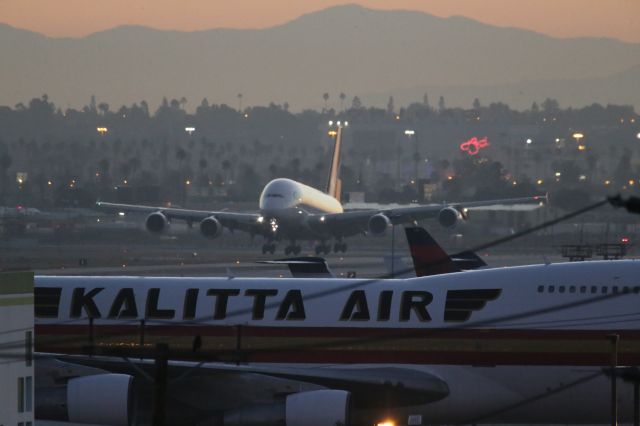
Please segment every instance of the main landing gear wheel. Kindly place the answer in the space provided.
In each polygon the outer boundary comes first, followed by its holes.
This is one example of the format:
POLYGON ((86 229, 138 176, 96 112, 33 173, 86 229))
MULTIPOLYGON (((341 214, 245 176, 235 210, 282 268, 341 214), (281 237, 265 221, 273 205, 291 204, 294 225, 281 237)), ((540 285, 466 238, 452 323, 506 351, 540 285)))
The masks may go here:
POLYGON ((262 247, 262 253, 264 254, 268 253, 273 254, 275 253, 276 247, 275 243, 264 243, 262 247))
POLYGON ((326 254, 330 253, 331 249, 330 245, 324 244, 320 244, 315 246, 315 254, 318 255, 322 254, 322 253, 326 254))
POLYGON ((288 245, 290 246, 286 246, 284 250, 285 255, 289 255, 291 254, 298 255, 301 251, 301 246, 297 245, 288 245))
POLYGON ((336 242, 334 245, 334 252, 338 253, 339 252, 343 252, 343 253, 347 251, 347 244, 343 242, 336 242))

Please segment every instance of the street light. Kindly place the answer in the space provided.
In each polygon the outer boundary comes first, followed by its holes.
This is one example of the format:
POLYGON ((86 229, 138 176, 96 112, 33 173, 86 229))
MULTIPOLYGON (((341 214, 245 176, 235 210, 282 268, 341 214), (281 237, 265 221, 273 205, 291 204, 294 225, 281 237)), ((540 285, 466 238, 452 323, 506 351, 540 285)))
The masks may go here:
POLYGON ((196 130, 195 127, 189 126, 191 127, 185 127, 185 132, 186 132, 191 136, 194 131, 196 130))
POLYGON ((574 132, 572 136, 575 140, 576 138, 576 142, 579 143, 582 138, 584 138, 584 134, 580 132, 574 132))
POLYGON ((640 140, 640 132, 638 132, 636 136, 636 138, 640 140))
POLYGON ((98 133, 100 133, 103 137, 104 135, 104 134, 108 132, 108 128, 106 127, 97 127, 96 129, 98 133))

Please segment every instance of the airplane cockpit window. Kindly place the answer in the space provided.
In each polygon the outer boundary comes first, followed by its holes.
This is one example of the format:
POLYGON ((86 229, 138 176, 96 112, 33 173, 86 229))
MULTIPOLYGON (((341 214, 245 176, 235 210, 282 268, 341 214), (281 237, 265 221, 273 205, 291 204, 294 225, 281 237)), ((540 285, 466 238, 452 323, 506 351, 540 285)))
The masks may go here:
POLYGON ((283 198, 285 197, 281 194, 273 193, 271 193, 266 195, 267 198, 283 198))

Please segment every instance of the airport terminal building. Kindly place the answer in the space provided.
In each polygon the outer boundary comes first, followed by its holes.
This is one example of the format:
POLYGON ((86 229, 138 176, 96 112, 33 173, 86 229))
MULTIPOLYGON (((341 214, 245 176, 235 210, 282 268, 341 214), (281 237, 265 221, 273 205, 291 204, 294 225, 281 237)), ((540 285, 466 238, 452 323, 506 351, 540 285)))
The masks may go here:
POLYGON ((34 300, 33 272, 9 272, 0 274, 0 426, 33 426, 34 412, 34 377, 33 354, 34 300))

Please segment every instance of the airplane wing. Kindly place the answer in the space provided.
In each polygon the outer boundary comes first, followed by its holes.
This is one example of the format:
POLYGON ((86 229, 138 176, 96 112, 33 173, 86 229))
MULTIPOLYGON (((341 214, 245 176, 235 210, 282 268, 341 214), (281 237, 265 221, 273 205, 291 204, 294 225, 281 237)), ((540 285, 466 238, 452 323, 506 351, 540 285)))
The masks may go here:
POLYGON ((147 206, 99 202, 95 204, 100 209, 117 212, 154 213, 160 213, 165 216, 168 220, 183 220, 190 223, 199 222, 206 218, 214 217, 225 227, 231 230, 238 230, 258 234, 262 234, 266 229, 266 225, 259 221, 260 215, 256 213, 243 213, 223 211, 213 211, 147 206))
POLYGON ((402 206, 387 208, 352 210, 343 213, 327 214, 317 214, 309 216, 309 224, 311 228, 323 233, 338 237, 354 235, 359 233, 368 232, 375 234, 383 232, 388 226, 415 222, 435 217, 443 227, 453 227, 458 220, 464 220, 467 210, 524 210, 537 208, 546 202, 546 196, 534 196, 529 197, 480 201, 402 206))
MULTIPOLYGON (((210 420, 211 413, 224 413, 225 417, 237 413, 247 414, 266 405, 288 405, 290 395, 308 396, 312 406, 323 403, 312 396, 313 391, 324 390, 349 392, 351 410, 379 410, 389 406, 402 407, 432 403, 449 396, 449 388, 443 380, 433 374, 408 368, 390 367, 304 367, 292 365, 239 365, 216 363, 197 364, 192 362, 169 361, 167 377, 168 414, 175 412, 182 424, 200 424, 210 420)), ((47 396, 36 401, 56 401, 55 407, 62 406, 59 399, 51 398, 56 389, 68 398, 73 398, 74 393, 67 390, 77 388, 74 379, 87 376, 102 377, 107 386, 113 386, 109 377, 117 375, 125 375, 139 379, 139 383, 148 382, 154 376, 155 366, 153 361, 107 357, 69 356, 61 355, 55 358, 45 358, 38 364, 36 394, 47 396)), ((138 384, 132 391, 151 393, 138 384)), ((85 401, 95 409, 100 401, 85 401)), ((40 412, 53 412, 51 407, 41 407, 40 412)), ((96 399, 106 399, 95 388, 96 399)), ((73 407, 75 402, 67 400, 66 407, 73 407)), ((307 407, 308 414, 313 416, 315 411, 307 407)))

